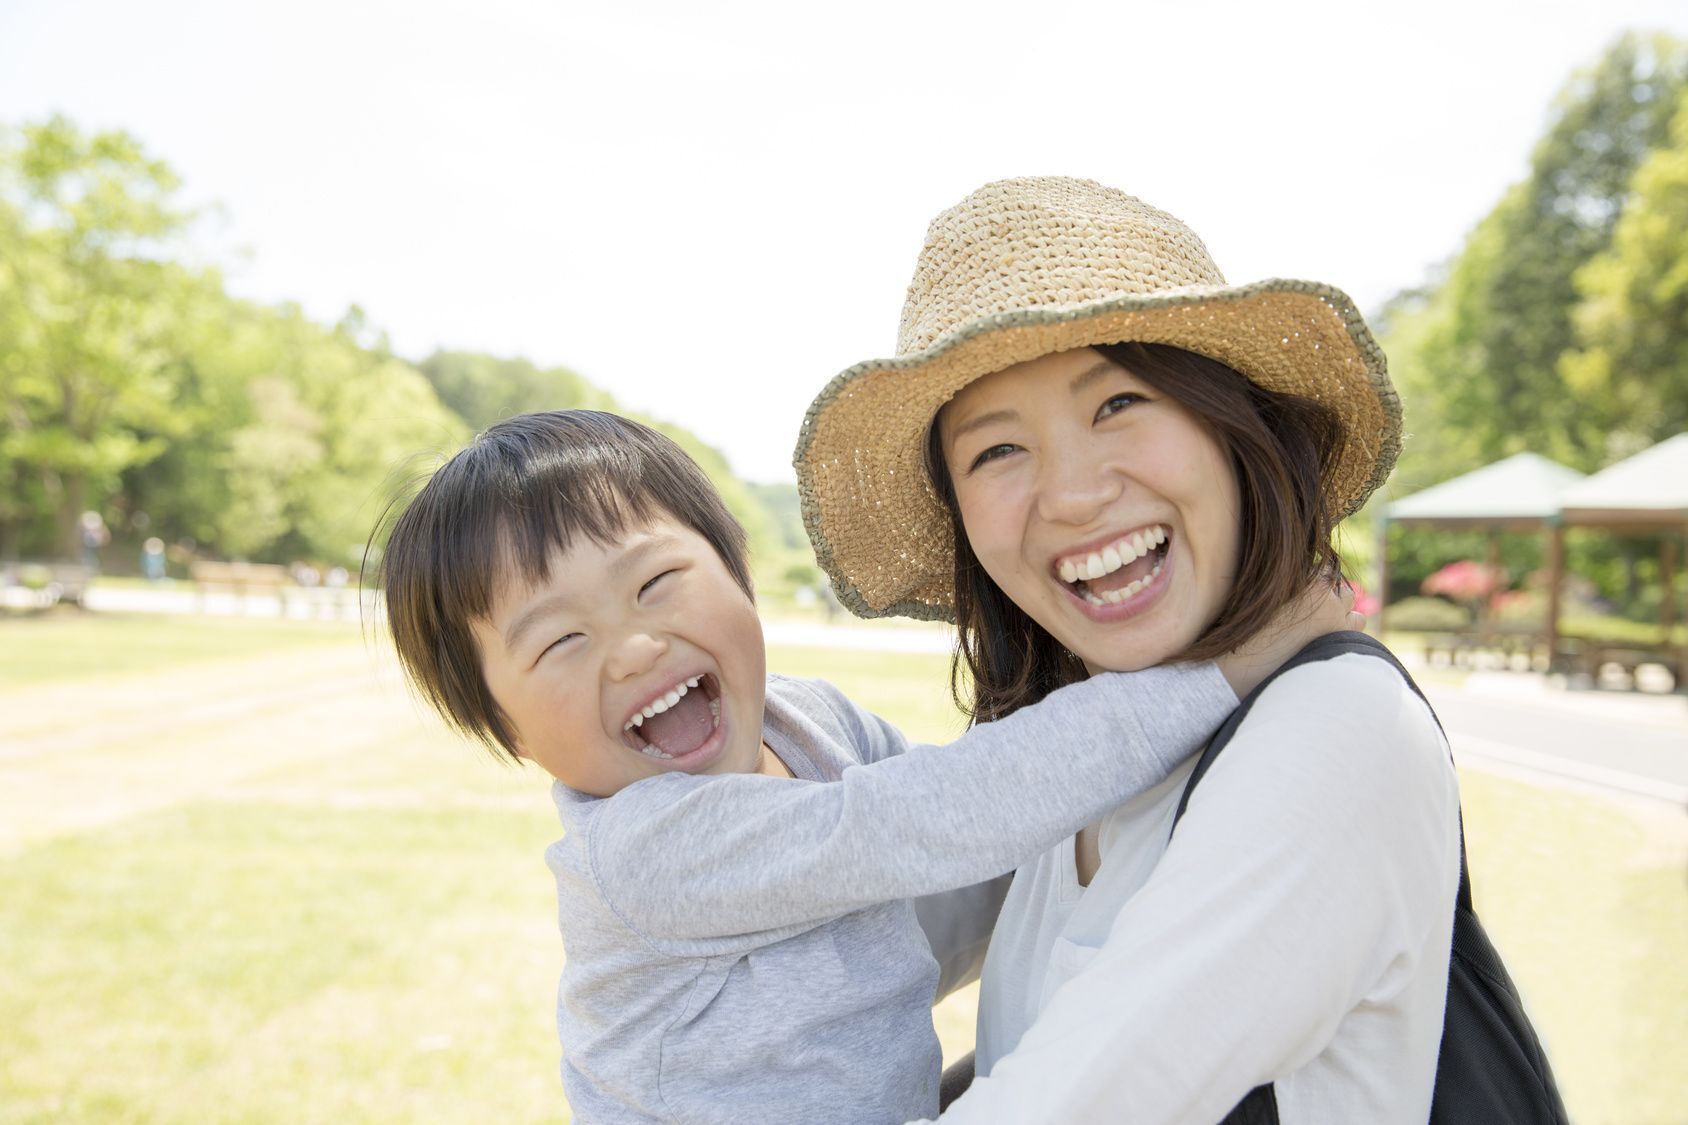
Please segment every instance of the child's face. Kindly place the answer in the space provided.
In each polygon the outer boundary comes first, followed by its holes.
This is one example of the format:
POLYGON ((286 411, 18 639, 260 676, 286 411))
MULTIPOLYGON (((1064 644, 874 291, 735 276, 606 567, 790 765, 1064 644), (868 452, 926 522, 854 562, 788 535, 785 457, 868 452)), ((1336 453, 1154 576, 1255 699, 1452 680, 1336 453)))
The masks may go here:
POLYGON ((517 750, 574 790, 607 797, 633 782, 665 772, 712 774, 756 772, 761 766, 765 663, 763 636, 754 607, 705 538, 666 515, 605 547, 584 537, 551 559, 549 580, 534 586, 509 581, 501 588, 488 618, 473 623, 487 685, 513 727, 517 750))

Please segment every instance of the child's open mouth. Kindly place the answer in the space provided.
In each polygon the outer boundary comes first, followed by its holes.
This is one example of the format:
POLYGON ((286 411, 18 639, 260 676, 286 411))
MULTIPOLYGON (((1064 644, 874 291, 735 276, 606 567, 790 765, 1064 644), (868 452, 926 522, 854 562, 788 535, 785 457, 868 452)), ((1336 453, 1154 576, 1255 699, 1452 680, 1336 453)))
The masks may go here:
POLYGON ((1169 549, 1171 531, 1164 525, 1154 525, 1126 536, 1100 550, 1060 559, 1056 567, 1059 578, 1079 597, 1094 606, 1116 605, 1124 602, 1150 586, 1160 574, 1169 549))
POLYGON ((685 680, 632 716, 624 726, 623 739, 630 747, 649 757, 661 760, 673 760, 695 752, 706 744, 719 725, 721 704, 719 682, 712 674, 704 673, 685 680))

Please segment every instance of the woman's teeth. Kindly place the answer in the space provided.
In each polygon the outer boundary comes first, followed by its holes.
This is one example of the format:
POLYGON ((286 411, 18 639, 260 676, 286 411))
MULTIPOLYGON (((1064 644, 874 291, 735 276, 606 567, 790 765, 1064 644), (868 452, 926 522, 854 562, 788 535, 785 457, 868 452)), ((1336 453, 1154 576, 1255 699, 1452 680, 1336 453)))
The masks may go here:
MULTIPOLYGON (((1156 526, 1122 538, 1098 552, 1063 560, 1058 564, 1059 579, 1069 584, 1100 578, 1129 564, 1167 541, 1169 531, 1163 526, 1156 526)), ((1159 565, 1147 578, 1131 585, 1139 589, 1159 573, 1159 565)))
POLYGON ((1086 601, 1095 606, 1118 604, 1140 592, 1154 581, 1162 571, 1164 562, 1157 562, 1149 574, 1128 584, 1119 590, 1105 591, 1100 594, 1087 590, 1082 595, 1086 601))

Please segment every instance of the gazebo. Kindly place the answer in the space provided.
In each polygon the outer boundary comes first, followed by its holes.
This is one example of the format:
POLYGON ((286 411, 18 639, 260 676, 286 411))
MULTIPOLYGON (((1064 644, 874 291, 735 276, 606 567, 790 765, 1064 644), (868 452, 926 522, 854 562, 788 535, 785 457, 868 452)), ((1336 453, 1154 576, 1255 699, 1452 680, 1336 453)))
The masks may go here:
MULTIPOLYGON (((1488 565, 1498 566, 1500 533, 1548 534, 1559 519, 1561 493, 1585 479, 1582 473, 1534 453, 1522 452, 1388 504, 1378 519, 1379 597, 1386 601, 1388 576, 1388 528, 1393 525, 1488 532, 1488 565)), ((1551 610, 1544 637, 1551 655, 1555 624, 1551 610)), ((1384 610, 1380 601, 1376 627, 1382 631, 1384 610)))
MULTIPOLYGON (((1619 534, 1657 536, 1660 540, 1660 571, 1664 589, 1660 613, 1662 636, 1657 655, 1671 669, 1680 690, 1688 652, 1673 643, 1672 632, 1678 617, 1674 588, 1679 546, 1688 530, 1688 433, 1679 434, 1570 486, 1559 496, 1560 510, 1552 532, 1548 618, 1549 651, 1557 653, 1559 595, 1563 580, 1563 533, 1567 527, 1592 528, 1619 534)), ((1600 658, 1597 652, 1589 660, 1597 664, 1600 658)))

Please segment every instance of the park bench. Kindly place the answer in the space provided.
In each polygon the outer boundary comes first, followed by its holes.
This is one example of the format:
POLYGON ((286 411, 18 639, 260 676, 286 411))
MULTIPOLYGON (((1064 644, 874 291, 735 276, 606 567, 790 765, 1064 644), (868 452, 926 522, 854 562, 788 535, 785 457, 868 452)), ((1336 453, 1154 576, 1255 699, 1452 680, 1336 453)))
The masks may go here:
POLYGON ((1604 641, 1586 638, 1561 637, 1553 666, 1575 680, 1598 686, 1604 672, 1614 667, 1634 684, 1637 671, 1642 665, 1658 665, 1671 675, 1674 689, 1683 690, 1683 651, 1679 648, 1661 643, 1629 641, 1604 641))
POLYGON ((286 568, 280 565, 210 560, 194 560, 189 565, 190 578, 195 582, 202 610, 208 596, 215 593, 229 593, 240 597, 243 604, 253 595, 268 595, 281 602, 284 614, 292 582, 286 568))
POLYGON ((1456 667, 1464 666, 1474 668, 1490 665, 1502 667, 1517 667, 1521 657, 1525 667, 1536 667, 1538 656, 1545 656, 1545 647, 1539 629, 1527 626, 1507 625, 1473 626, 1454 632, 1431 632, 1423 635, 1422 642, 1426 664, 1435 664, 1439 655, 1446 655, 1446 664, 1456 667))
POLYGON ((17 561, 0 564, 0 603, 10 607, 33 609, 45 609, 61 602, 82 606, 94 573, 91 567, 78 563, 54 561, 17 561))

